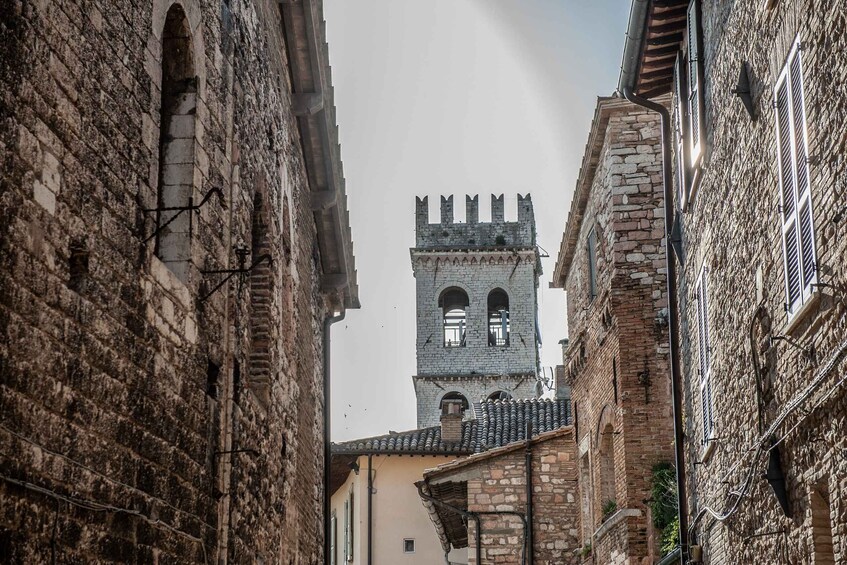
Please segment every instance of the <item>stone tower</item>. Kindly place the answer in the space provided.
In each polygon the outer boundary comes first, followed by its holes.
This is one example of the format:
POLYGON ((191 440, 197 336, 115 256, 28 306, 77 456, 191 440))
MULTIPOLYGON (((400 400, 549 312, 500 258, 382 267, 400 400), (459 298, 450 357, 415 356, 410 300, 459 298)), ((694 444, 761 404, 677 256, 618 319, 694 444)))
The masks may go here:
POLYGON ((453 196, 441 197, 441 223, 429 224, 428 197, 417 199, 416 226, 416 245, 411 252, 417 299, 417 375, 413 378, 417 399, 417 427, 438 425, 443 400, 460 399, 466 407, 465 417, 474 417, 476 403, 487 398, 531 398, 535 396, 538 366, 537 290, 541 269, 536 243, 535 223, 531 196, 518 196, 518 222, 506 222, 504 218, 504 198, 492 196, 491 222, 479 223, 478 197, 467 197, 466 223, 454 223, 453 196))

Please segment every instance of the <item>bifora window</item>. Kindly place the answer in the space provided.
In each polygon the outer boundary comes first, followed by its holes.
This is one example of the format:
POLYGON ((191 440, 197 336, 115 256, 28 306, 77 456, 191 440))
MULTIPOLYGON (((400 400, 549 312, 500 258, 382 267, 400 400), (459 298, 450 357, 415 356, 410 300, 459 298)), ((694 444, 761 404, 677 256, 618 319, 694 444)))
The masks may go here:
POLYGON ((501 289, 495 289, 490 292, 488 296, 488 340, 489 346, 508 346, 510 326, 509 317, 509 298, 507 293, 501 289))
POLYGON ((468 295, 461 289, 456 287, 452 287, 442 292, 438 304, 442 311, 443 319, 443 343, 444 347, 464 347, 466 344, 466 332, 467 310, 469 303, 468 295))

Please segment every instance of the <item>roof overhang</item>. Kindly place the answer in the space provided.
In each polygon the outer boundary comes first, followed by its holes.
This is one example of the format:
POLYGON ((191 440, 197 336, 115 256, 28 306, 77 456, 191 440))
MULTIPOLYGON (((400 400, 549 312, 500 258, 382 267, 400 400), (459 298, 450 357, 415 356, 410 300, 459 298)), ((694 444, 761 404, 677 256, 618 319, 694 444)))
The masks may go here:
POLYGON ((310 204, 315 220, 323 274, 321 282, 323 292, 338 295, 343 308, 356 308, 360 306, 344 177, 343 173, 325 28, 322 0, 280 0, 292 85, 292 109, 298 124, 310 190, 310 204))
POLYGON ((618 92, 623 92, 628 88, 636 94, 645 98, 652 98, 670 92, 672 86, 674 61, 684 39, 686 23, 686 14, 689 0, 633 0, 627 29, 618 87, 618 92))

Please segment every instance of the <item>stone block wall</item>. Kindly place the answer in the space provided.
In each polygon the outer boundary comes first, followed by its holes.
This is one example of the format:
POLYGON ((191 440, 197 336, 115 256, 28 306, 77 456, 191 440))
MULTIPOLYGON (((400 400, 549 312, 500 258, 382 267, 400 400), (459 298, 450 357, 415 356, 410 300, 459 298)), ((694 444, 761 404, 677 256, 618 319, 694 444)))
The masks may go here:
MULTIPOLYGON (((556 431, 556 437, 535 443, 533 447, 533 507, 534 563, 540 565, 558 565, 578 563, 576 551, 579 546, 576 468, 572 434, 556 431)), ((468 509, 473 512, 493 512, 506 511, 526 513, 526 470, 524 448, 483 460, 466 468, 463 475, 468 477, 468 509)), ((519 517, 511 515, 488 515, 481 517, 483 563, 519 564, 524 546, 523 526, 519 517)), ((469 521, 468 541, 468 564, 475 564, 474 542, 476 534, 473 521, 469 521)))
POLYGON ((658 555, 658 533, 653 530, 648 504, 652 466, 673 460, 672 410, 668 366, 668 331, 662 315, 667 307, 659 121, 657 116, 618 100, 600 100, 593 137, 598 156, 590 185, 586 185, 580 224, 564 284, 568 297, 569 341, 564 356, 566 382, 570 384, 574 410, 580 469, 581 545, 592 544, 596 563, 635 563, 658 555), (590 296, 587 240, 592 229, 597 236, 595 297, 590 296), (617 508, 611 519, 604 515, 604 507, 613 500, 617 508))
POLYGON ((0 436, 0 554, 11 563, 62 562, 319 562, 322 552, 321 492, 322 452, 314 448, 322 441, 321 323, 326 312, 315 246, 316 234, 299 137, 291 112, 289 77, 279 7, 274 1, 180 2, 189 31, 196 95, 192 158, 179 172, 196 204, 209 197, 198 210, 181 216, 191 233, 181 267, 163 263, 154 252, 159 167, 162 32, 172 1, 14 1, 0 15, 0 155, 0 436), (202 271, 238 268, 237 247, 251 251, 257 201, 264 203, 264 241, 253 249, 271 256, 258 277, 236 276, 213 293, 223 276, 202 271), (252 318, 261 309, 261 324, 252 318))
POLYGON ((844 221, 847 99, 847 64, 841 54, 847 51, 847 5, 817 0, 783 0, 776 2, 702 2, 703 22, 707 145, 700 182, 682 219, 686 261, 679 275, 683 366, 686 389, 687 460, 692 517, 701 516, 707 507, 721 513, 736 499, 730 492, 743 491, 737 510, 724 523, 705 515, 695 522, 695 541, 703 546, 705 563, 769 562, 773 563, 840 562, 847 560, 847 458, 847 395, 840 381, 847 370, 841 348, 847 335, 847 262, 847 225, 844 221), (773 90, 794 41, 801 41, 811 195, 819 286, 805 309, 790 320, 786 308, 774 100, 773 90), (708 270, 708 317, 711 340, 711 376, 716 441, 704 446, 700 403, 695 284, 704 265, 708 270), (765 431, 784 416, 784 422, 771 431, 784 441, 778 447, 790 505, 786 517, 763 476, 769 458, 752 448, 763 443, 765 431), (725 95, 737 84, 741 63, 746 62, 751 79, 755 122, 736 98, 725 95), (831 549, 824 533, 831 532, 831 549), (744 479, 753 468, 748 487, 744 479))

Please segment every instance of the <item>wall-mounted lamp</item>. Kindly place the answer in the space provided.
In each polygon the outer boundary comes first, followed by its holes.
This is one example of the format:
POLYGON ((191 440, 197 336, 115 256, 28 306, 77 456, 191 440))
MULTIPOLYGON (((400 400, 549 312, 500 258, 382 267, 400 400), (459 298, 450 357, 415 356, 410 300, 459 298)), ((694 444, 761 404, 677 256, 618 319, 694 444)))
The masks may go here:
POLYGON ((360 468, 359 464, 355 459, 348 464, 348 467, 357 475, 359 474, 360 468))

